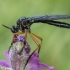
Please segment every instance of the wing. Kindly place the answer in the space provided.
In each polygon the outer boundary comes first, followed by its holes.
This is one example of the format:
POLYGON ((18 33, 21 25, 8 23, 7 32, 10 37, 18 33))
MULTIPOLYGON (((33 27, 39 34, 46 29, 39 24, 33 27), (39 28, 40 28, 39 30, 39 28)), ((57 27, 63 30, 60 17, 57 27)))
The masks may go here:
POLYGON ((53 25, 59 27, 66 28, 70 28, 70 24, 69 24, 65 22, 56 21, 50 20, 48 20, 44 23, 46 24, 53 25))
POLYGON ((70 19, 70 15, 49 15, 51 16, 46 15, 44 16, 39 16, 28 18, 29 22, 30 20, 30 25, 32 25, 34 23, 39 23, 39 22, 47 24, 52 25, 59 27, 66 28, 70 28, 70 24, 63 22, 58 21, 54 21, 54 20, 65 19, 70 19))
POLYGON ((46 15, 42 16, 39 16, 29 17, 28 20, 33 21, 35 21, 32 23, 38 22, 42 22, 48 20, 53 20, 66 19, 70 19, 70 15, 46 15))

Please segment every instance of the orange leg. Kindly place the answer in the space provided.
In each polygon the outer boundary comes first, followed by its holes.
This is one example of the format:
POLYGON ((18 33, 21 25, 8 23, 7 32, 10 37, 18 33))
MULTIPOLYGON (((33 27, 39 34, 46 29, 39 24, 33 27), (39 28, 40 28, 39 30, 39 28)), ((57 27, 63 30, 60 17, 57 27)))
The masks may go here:
POLYGON ((25 32, 25 38, 24 42, 26 42, 27 36, 28 31, 26 29, 25 32))
POLYGON ((37 45, 38 46, 34 51, 34 53, 37 49, 39 54, 40 51, 40 48, 41 46, 38 41, 34 38, 34 37, 30 32, 30 35, 33 40, 37 45))
POLYGON ((40 47, 38 51, 39 53, 41 48, 42 42, 42 38, 33 33, 31 33, 31 34, 40 40, 41 40, 40 47))
POLYGON ((42 38, 41 37, 36 35, 37 34, 32 33, 31 34, 40 40, 41 40, 40 46, 41 44, 42 46, 42 38))
POLYGON ((40 45, 36 39, 30 34, 30 35, 33 40, 37 45, 38 47, 40 45))
POLYGON ((29 33, 29 34, 33 40, 37 45, 38 46, 32 53, 29 57, 26 63, 24 68, 25 68, 30 58, 33 54, 35 51, 36 53, 37 49, 39 54, 42 43, 42 38, 38 36, 33 33, 29 33), (41 43, 39 45, 39 43, 35 38, 35 37, 39 39, 40 41, 41 39, 41 43))
MULTIPOLYGON (((32 34, 33 33, 29 33, 29 34, 33 40, 37 45, 38 46, 31 54, 28 59, 26 64, 24 65, 26 66, 29 60, 34 53, 35 52, 38 50, 38 54, 40 52, 40 48, 42 43, 40 45, 39 42, 35 39, 36 35, 35 34, 35 38, 32 34)), ((36 37, 41 40, 42 40, 42 38, 38 36, 36 37)), ((38 55, 38 57, 39 57, 39 56, 38 55)))

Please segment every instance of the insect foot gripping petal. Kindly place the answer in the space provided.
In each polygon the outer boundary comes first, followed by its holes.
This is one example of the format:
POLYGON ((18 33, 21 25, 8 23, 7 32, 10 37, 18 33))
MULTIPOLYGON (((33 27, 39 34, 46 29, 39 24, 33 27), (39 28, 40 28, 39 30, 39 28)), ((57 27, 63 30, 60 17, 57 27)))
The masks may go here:
POLYGON ((11 46, 11 47, 9 51, 9 55, 10 59, 11 67, 13 70, 23 70, 27 60, 29 56, 30 48, 29 44, 26 42, 24 45, 24 36, 18 36, 14 37, 15 44, 14 42, 11 46))
POLYGON ((54 67, 53 66, 49 66, 43 63, 41 63, 39 57, 38 58, 39 54, 37 52, 33 53, 33 54, 29 60, 25 68, 25 70, 42 70, 43 69, 54 70, 54 67))

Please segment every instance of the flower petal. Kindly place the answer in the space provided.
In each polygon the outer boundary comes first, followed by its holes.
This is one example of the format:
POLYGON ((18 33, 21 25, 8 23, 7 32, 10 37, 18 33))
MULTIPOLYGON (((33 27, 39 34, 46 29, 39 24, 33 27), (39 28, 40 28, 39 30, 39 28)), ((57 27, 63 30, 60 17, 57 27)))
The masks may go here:
POLYGON ((42 68, 46 68, 50 70, 53 70, 55 68, 53 66, 49 66, 43 63, 40 63, 39 61, 39 67, 42 68))
POLYGON ((39 61, 39 67, 42 68, 49 68, 49 66, 43 63, 40 63, 39 61))
POLYGON ((53 70, 54 67, 53 66, 49 66, 45 64, 40 62, 38 55, 38 53, 36 52, 31 56, 30 60, 29 60, 27 65, 26 66, 25 70, 42 70, 40 69, 45 68, 49 70, 53 70))
POLYGON ((49 66, 49 70, 54 70, 54 67, 53 66, 49 66))
POLYGON ((8 68, 10 67, 10 63, 4 60, 0 60, 0 66, 8 68))
POLYGON ((5 51, 4 54, 7 59, 8 61, 9 59, 8 51, 5 51))

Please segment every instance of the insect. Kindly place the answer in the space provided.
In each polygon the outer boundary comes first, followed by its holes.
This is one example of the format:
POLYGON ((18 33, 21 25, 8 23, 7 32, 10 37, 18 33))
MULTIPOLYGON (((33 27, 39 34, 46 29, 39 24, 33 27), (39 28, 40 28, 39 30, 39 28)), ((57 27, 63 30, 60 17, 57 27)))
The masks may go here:
MULTIPOLYGON (((49 15, 51 16, 47 15, 43 15, 45 16, 41 16, 27 17, 22 17, 17 20, 16 25, 16 26, 9 27, 4 25, 3 26, 11 30, 14 34, 13 38, 14 38, 15 35, 24 34, 25 32, 25 40, 26 42, 27 34, 28 32, 29 34, 33 40, 37 45, 39 47, 38 54, 40 52, 41 44, 42 44, 42 38, 33 33, 32 33, 30 28, 33 23, 39 23, 39 22, 51 25, 63 28, 70 28, 70 24, 69 24, 65 22, 56 21, 54 20, 65 19, 70 19, 70 15, 49 15), (40 43, 35 39, 38 38, 41 42, 41 43, 40 43)), ((14 39, 12 39, 12 41, 13 43, 14 39)))

